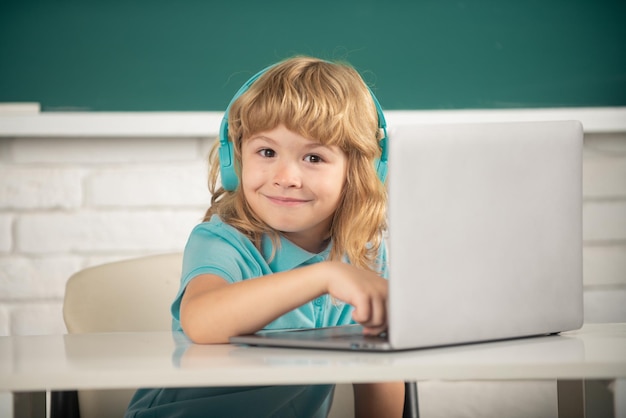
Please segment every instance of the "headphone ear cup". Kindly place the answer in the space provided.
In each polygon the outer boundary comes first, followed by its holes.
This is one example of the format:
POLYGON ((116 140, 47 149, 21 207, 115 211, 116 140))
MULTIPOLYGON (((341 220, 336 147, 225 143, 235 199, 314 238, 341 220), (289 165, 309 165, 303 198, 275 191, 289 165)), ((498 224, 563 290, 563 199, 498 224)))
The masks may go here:
POLYGON ((235 160, 234 157, 234 151, 231 143, 227 141, 228 142, 221 142, 219 149, 220 172, 222 185, 223 188, 228 191, 235 191, 239 182, 234 165, 235 160))
POLYGON ((382 161, 381 159, 377 158, 376 158, 374 162, 375 169, 378 177, 383 184, 385 183, 387 175, 388 166, 386 161, 382 161))

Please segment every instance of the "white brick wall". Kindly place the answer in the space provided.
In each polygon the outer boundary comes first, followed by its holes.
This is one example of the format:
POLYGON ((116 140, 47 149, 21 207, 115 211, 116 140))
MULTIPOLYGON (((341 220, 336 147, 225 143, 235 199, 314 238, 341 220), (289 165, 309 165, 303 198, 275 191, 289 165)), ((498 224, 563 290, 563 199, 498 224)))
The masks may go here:
POLYGON ((12 231, 12 223, 13 217, 12 215, 0 213, 0 254, 6 254, 11 250, 12 246, 12 240, 13 236, 12 231))
POLYGON ((86 170, 69 168, 57 168, 15 167, 5 166, 0 168, 0 203, 4 209, 29 209, 54 208, 67 209, 80 207, 82 200, 82 182, 86 170))
POLYGON ((209 202, 206 157, 211 140, 195 138, 10 138, 0 138, 0 335, 28 335, 66 332, 61 312, 66 280, 71 274, 85 267, 106 262, 148 254, 182 250, 191 228, 200 221, 209 202))
POLYGON ((626 133, 589 134, 585 138, 585 149, 583 163, 583 192, 584 196, 583 217, 584 255, 585 311, 586 320, 592 322, 626 322, 626 133))
MULTIPOLYGON (((61 310, 65 282, 72 273, 90 265, 147 254, 181 250, 192 227, 200 220, 208 204, 206 155, 212 140, 196 138, 5 138, 0 137, 0 335, 37 334, 64 332, 61 310)), ((585 308, 587 321, 626 321, 626 133, 590 133, 585 139, 583 187, 585 308)))

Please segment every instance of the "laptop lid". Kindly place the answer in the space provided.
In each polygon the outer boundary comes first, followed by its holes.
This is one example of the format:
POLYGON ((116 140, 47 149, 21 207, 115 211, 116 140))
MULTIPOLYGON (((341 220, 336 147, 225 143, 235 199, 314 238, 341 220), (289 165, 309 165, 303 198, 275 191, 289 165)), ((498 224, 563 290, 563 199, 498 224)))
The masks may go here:
POLYGON ((260 345, 338 349, 399 350, 548 334, 579 328, 583 320, 582 293, 582 127, 578 121, 553 122, 491 123, 399 126, 389 132, 389 233, 390 275, 388 339, 358 339, 358 329, 326 330, 272 332, 232 338, 230 342, 260 345))
POLYGON ((461 343, 552 333, 578 328, 582 325, 582 126, 577 121, 556 122, 400 126, 390 138, 389 210, 390 256, 389 335, 392 347, 403 348, 461 343))

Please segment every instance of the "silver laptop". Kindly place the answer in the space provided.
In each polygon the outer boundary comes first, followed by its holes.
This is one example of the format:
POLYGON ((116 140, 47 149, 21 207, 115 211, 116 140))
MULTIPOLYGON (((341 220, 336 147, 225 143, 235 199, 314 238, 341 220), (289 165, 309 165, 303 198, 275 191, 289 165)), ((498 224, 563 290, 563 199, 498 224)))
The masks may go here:
POLYGON ((317 329, 272 331, 231 338, 231 342, 252 345, 382 351, 402 350, 550 334, 580 328, 583 321, 582 274, 582 125, 575 121, 398 126, 389 133, 389 272, 388 331, 380 337, 364 337, 358 325, 317 329))

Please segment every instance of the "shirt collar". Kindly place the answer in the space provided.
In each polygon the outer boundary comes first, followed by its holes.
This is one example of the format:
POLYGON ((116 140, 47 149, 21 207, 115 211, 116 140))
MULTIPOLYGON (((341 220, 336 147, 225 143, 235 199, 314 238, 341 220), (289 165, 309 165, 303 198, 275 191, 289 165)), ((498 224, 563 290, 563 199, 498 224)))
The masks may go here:
POLYGON ((275 272, 291 270, 300 266, 316 263, 327 259, 333 243, 331 243, 321 252, 316 254, 307 251, 298 246, 280 234, 279 237, 280 246, 276 250, 274 257, 270 260, 272 255, 273 245, 272 241, 268 235, 264 234, 262 238, 262 252, 265 259, 269 260, 269 265, 272 271, 275 272))

